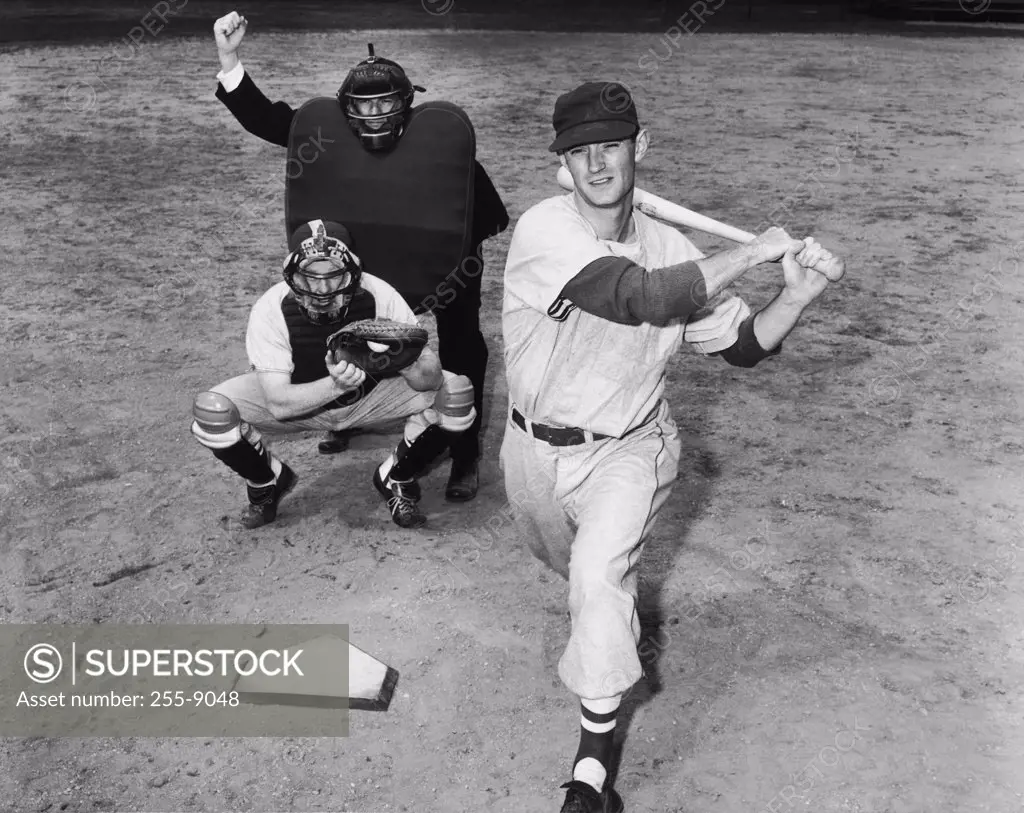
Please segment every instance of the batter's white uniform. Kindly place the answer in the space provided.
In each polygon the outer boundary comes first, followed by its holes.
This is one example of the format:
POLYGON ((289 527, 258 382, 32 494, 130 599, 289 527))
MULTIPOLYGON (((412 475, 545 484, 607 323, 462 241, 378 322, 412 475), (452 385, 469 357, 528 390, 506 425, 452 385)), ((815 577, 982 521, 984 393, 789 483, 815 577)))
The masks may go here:
POLYGON ((507 493, 515 519, 535 555, 569 580, 572 634, 559 663, 559 675, 571 692, 584 699, 609 698, 625 693, 643 674, 637 651, 640 629, 637 613, 637 565, 646 540, 676 478, 680 449, 677 429, 664 398, 666 363, 682 344, 683 324, 626 326, 584 312, 559 297, 562 288, 588 264, 609 254, 627 258, 648 270, 703 258, 698 248, 677 231, 634 210, 635 235, 627 244, 602 240, 576 207, 572 193, 541 201, 522 215, 513 232, 504 275, 503 328, 510 408, 500 456, 507 493), (568 446, 553 446, 527 433, 512 420, 514 409, 531 422, 559 427, 575 427, 610 437, 568 446))

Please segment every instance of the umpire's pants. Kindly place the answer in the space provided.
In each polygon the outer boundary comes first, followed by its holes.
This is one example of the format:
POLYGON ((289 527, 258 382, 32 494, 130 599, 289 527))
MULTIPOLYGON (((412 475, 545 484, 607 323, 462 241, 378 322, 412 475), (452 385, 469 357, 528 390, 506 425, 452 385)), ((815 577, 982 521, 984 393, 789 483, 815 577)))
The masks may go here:
POLYGON ((451 302, 439 304, 433 311, 437 325, 439 357, 443 368, 451 373, 466 375, 474 386, 476 419, 467 431, 453 436, 450 451, 453 460, 468 462, 479 459, 481 453, 480 444, 486 371, 489 353, 480 327, 481 283, 483 272, 482 247, 478 246, 475 255, 462 264, 466 272, 455 275, 449 285, 457 294, 451 302))

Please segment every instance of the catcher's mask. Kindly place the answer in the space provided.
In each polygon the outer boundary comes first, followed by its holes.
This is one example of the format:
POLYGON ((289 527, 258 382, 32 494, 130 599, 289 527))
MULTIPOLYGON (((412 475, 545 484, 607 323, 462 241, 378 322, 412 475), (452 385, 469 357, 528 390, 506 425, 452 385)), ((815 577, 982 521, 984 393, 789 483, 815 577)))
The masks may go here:
POLYGON ((297 302, 308 319, 317 324, 329 324, 338 320, 359 287, 361 275, 361 262, 349 247, 352 241, 348 230, 340 224, 329 221, 313 220, 298 227, 293 234, 290 243, 291 252, 285 260, 283 268, 284 279, 295 294, 297 302))
POLYGON ((369 44, 369 57, 356 65, 349 73, 337 93, 337 98, 353 131, 367 151, 381 151, 391 149, 402 135, 412 107, 415 91, 425 92, 425 88, 412 84, 399 64, 391 60, 374 56, 373 44, 369 44))

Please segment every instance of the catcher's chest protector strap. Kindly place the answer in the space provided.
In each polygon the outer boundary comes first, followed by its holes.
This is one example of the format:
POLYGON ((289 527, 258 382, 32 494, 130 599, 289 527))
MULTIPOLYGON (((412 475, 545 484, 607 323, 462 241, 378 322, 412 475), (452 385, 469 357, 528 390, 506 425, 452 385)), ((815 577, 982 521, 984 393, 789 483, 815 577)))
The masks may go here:
MULTIPOLYGON (((376 318, 376 303, 374 297, 366 290, 360 289, 352 299, 345 320, 329 325, 319 325, 310 322, 302 312, 292 293, 287 294, 280 305, 288 330, 294 368, 291 378, 293 384, 311 383, 328 375, 325 360, 327 338, 345 324, 363 319, 376 318)), ((358 390, 345 394, 324 407, 331 408, 353 404, 372 390, 379 383, 368 375, 363 384, 358 390)))
POLYGON ((405 133, 392 150, 382 153, 367 152, 353 133, 336 99, 317 97, 297 110, 291 126, 286 167, 285 215, 288 235, 303 222, 317 218, 334 220, 348 226, 365 270, 392 284, 416 312, 423 301, 471 253, 475 151, 475 133, 467 115, 456 105, 439 101, 417 105, 407 121, 405 133))

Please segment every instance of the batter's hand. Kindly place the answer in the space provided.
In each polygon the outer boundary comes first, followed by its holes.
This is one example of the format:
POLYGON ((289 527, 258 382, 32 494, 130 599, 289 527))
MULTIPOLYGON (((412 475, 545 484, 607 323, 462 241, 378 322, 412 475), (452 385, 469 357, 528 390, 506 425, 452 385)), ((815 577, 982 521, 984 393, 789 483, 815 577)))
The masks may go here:
POLYGON ((235 54, 245 34, 247 23, 246 19, 234 10, 228 14, 221 17, 214 23, 214 31, 218 52, 222 59, 235 54))
POLYGON ((842 262, 809 236, 801 244, 802 248, 796 252, 788 250, 782 259, 782 263, 786 290, 801 301, 808 303, 812 301, 824 291, 830 280, 818 267, 842 262))
POLYGON ((325 360, 328 372, 336 387, 343 393, 356 389, 362 384, 366 377, 365 371, 356 364, 343 360, 335 364, 331 355, 329 353, 325 360))
POLYGON ((754 239, 750 244, 756 248, 761 262, 773 262, 779 260, 788 252, 800 252, 804 247, 804 242, 792 238, 782 227, 771 227, 754 239))
POLYGON ((838 282, 845 273, 845 262, 839 257, 826 250, 812 238, 808 237, 804 240, 806 248, 798 254, 798 261, 803 265, 812 267, 827 278, 831 282, 838 282))

